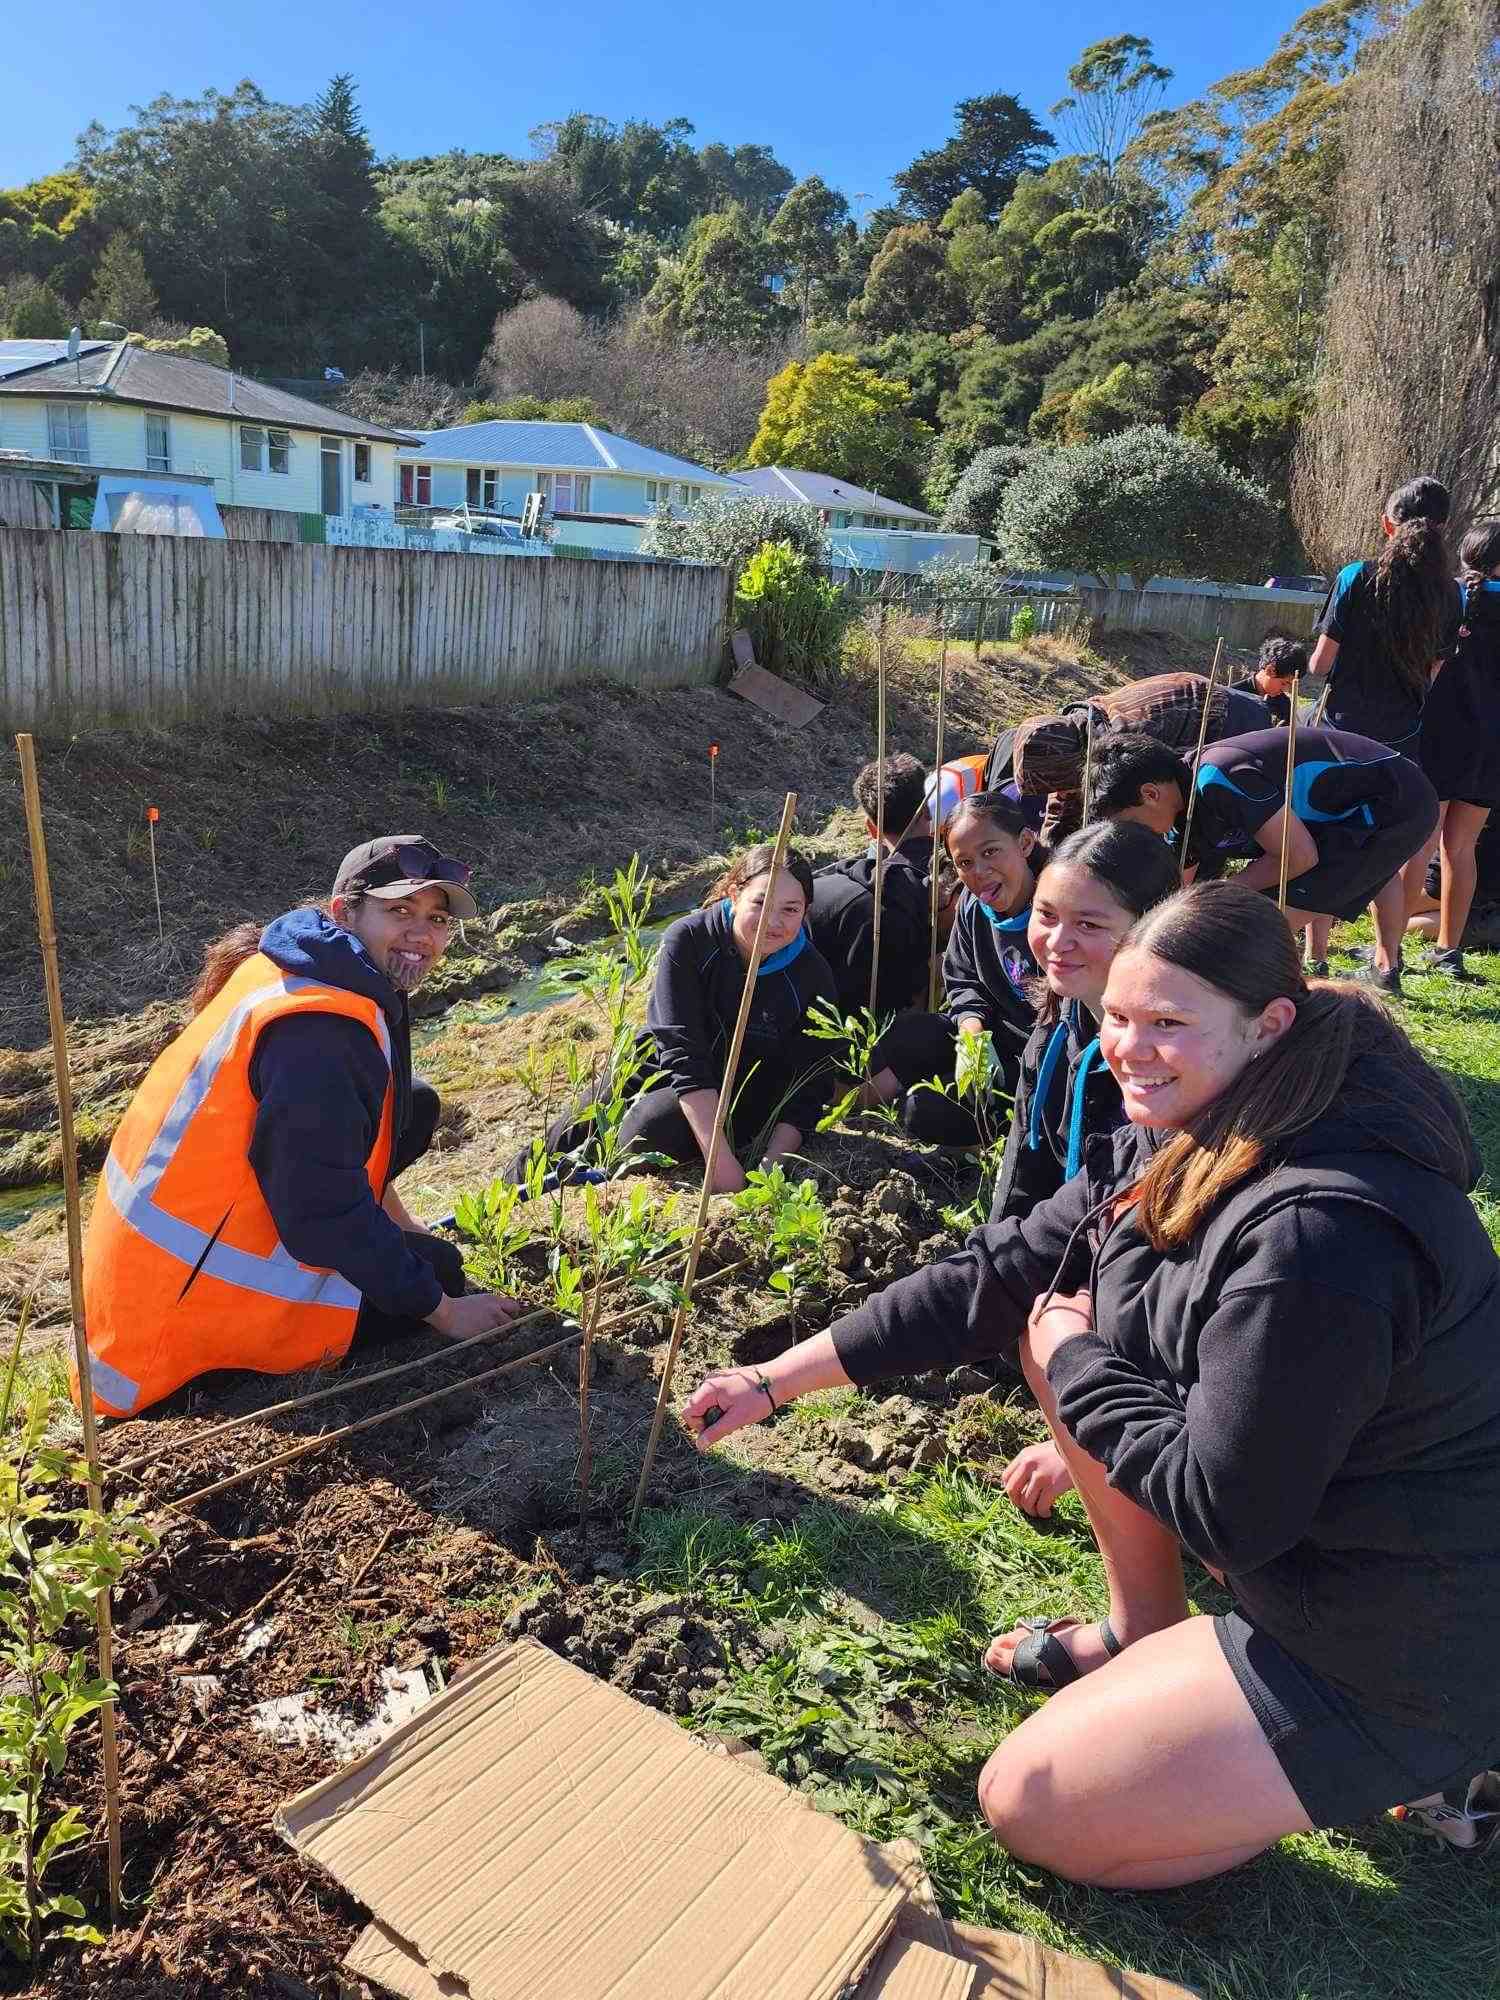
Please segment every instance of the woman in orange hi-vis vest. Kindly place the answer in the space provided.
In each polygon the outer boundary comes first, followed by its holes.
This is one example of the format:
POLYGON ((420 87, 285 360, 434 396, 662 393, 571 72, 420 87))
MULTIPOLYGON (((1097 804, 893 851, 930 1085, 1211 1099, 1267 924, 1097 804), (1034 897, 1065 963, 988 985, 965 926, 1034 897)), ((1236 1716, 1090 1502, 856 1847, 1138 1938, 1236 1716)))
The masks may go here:
POLYGON ((99 1185, 84 1254, 85 1305, 96 1404, 102 1415, 136 1415, 199 1375, 224 1368, 286 1374, 344 1356, 355 1336, 410 1331, 424 1324, 455 1339, 491 1328, 507 1318, 513 1303, 490 1294, 466 1295, 457 1247, 419 1229, 390 1183, 430 1146, 439 1107, 435 1091, 412 1077, 407 997, 439 961, 459 920, 478 914, 465 884, 469 871, 417 834, 368 841, 345 857, 326 908, 297 908, 264 927, 244 924, 211 946, 193 996, 194 1018, 150 1068, 115 1136, 99 1185))

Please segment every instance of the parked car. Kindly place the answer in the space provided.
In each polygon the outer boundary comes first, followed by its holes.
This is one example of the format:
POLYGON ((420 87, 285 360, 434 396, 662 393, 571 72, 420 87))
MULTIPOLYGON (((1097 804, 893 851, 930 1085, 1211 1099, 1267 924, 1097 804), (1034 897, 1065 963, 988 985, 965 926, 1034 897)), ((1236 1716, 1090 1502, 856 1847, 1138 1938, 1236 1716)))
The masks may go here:
POLYGON ((466 504, 451 512, 434 515, 427 525, 433 529, 494 537, 509 542, 520 543, 524 540, 519 522, 506 518, 497 512, 473 509, 466 504))
POLYGON ((1326 593, 1329 588, 1329 579, 1322 575, 1286 575, 1268 577, 1263 587, 1311 593, 1326 593))

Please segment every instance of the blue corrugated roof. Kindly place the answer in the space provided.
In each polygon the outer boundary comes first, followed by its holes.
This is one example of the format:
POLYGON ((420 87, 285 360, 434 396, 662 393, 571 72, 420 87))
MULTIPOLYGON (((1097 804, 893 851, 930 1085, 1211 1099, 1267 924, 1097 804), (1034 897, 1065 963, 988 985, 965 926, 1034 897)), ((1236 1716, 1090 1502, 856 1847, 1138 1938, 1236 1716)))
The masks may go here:
POLYGON ((796 499, 828 511, 853 511, 900 520, 936 524, 938 517, 828 475, 792 468, 764 467, 733 474, 735 482, 779 498, 796 499))
POLYGON ((597 472, 621 471, 696 483, 731 484, 724 476, 695 463, 653 449, 595 426, 576 422, 493 420, 425 434, 423 444, 399 453, 398 457, 544 469, 558 469, 597 472))
MULTIPOLYGON (((0 378, 30 368, 40 366, 65 358, 67 350, 67 340, 59 339, 0 338, 0 378)), ((97 340, 81 342, 80 353, 85 354, 111 343, 97 340)))

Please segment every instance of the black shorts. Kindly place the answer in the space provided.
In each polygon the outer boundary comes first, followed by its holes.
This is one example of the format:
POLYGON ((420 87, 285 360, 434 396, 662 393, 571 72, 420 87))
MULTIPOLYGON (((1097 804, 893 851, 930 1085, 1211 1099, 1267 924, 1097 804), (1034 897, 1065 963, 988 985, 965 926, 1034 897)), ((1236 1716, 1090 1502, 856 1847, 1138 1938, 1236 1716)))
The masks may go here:
POLYGON ((1354 920, 1371 900, 1423 847, 1435 832, 1438 818, 1436 796, 1413 764, 1405 785, 1407 810, 1394 815, 1387 824, 1371 828, 1340 821, 1317 824, 1313 830, 1319 857, 1315 867, 1287 882, 1287 903, 1290 908, 1343 920, 1354 920))
POLYGON ((1315 1827, 1345 1826, 1451 1787, 1461 1787, 1500 1758, 1500 1742, 1467 1743, 1456 1734, 1394 1722, 1354 1703, 1236 1611, 1213 1621, 1224 1655, 1286 1777, 1315 1827))

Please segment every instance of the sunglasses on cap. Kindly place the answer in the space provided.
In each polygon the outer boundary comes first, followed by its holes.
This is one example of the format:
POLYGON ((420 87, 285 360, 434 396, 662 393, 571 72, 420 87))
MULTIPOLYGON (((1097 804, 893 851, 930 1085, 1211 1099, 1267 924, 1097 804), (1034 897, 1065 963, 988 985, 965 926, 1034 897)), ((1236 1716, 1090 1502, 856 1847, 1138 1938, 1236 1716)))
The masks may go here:
POLYGON ((405 879, 413 881, 443 881, 462 886, 467 885, 472 872, 470 865, 441 854, 433 847, 424 843, 396 845, 390 854, 405 879))

